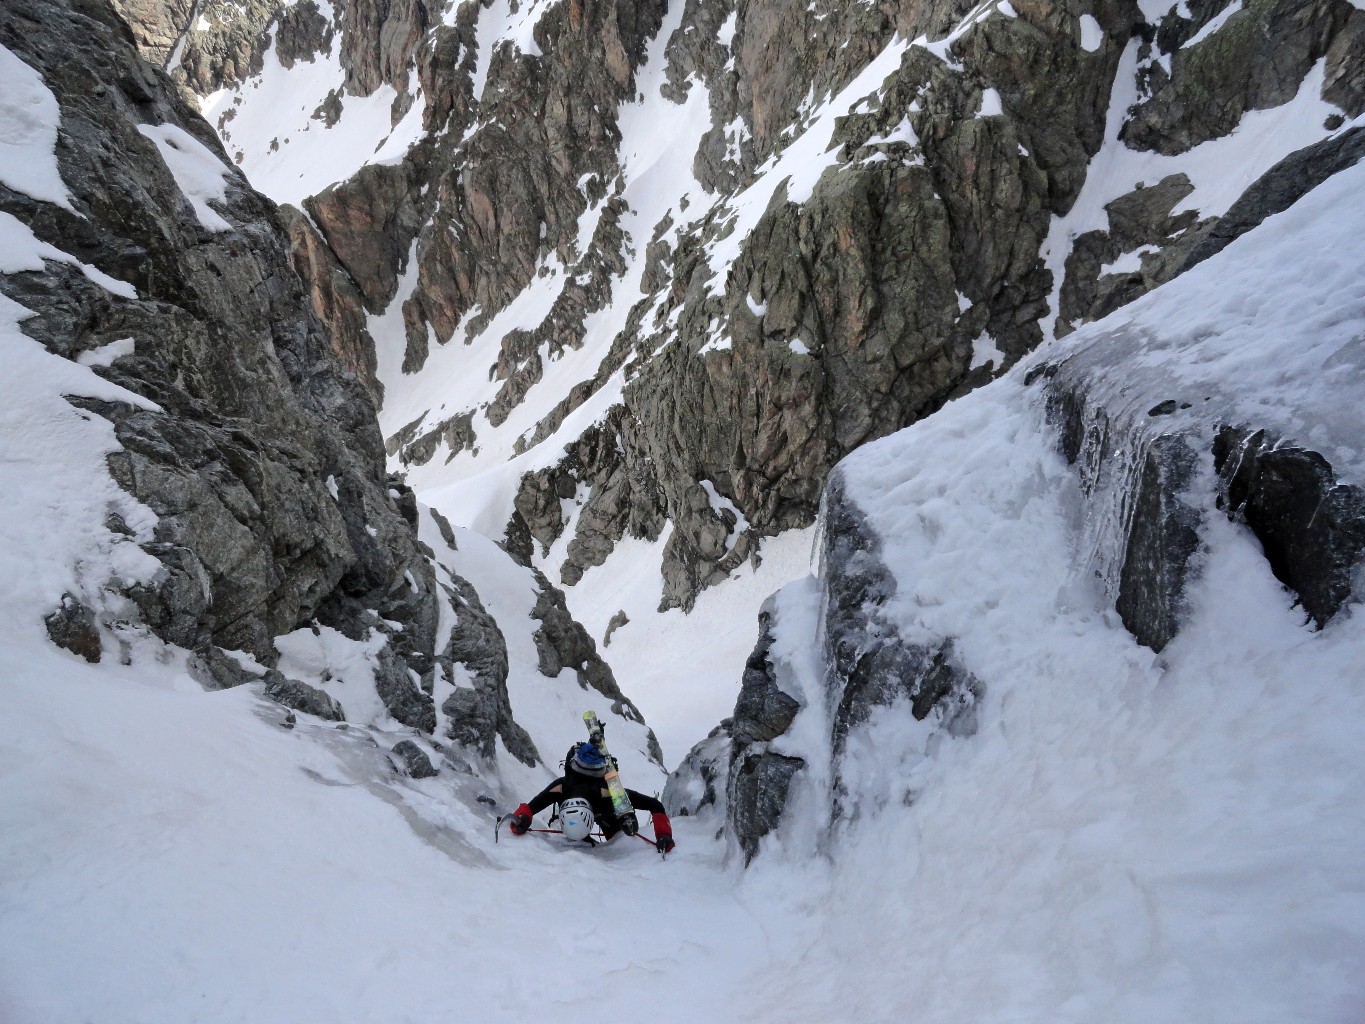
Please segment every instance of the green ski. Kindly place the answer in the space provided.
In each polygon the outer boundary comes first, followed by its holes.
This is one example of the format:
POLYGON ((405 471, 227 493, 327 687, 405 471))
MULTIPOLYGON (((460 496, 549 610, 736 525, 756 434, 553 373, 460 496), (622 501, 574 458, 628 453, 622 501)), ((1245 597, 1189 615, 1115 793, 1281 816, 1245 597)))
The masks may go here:
POLYGON ((583 719, 588 730, 589 738, 607 761, 607 770, 604 780, 607 787, 613 810, 619 820, 622 831, 629 835, 637 835, 638 825, 634 809, 619 777, 615 760, 609 753, 604 740, 604 727, 593 711, 588 711, 583 714, 583 719))

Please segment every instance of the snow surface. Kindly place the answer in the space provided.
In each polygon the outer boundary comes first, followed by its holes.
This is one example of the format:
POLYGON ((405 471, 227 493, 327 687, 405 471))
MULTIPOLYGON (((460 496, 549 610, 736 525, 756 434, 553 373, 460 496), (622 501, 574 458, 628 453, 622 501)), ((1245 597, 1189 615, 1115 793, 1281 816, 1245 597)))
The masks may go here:
POLYGON ((1079 20, 1081 35, 1080 43, 1082 48, 1088 52, 1094 52, 1098 50, 1104 41, 1104 32, 1098 21, 1091 14, 1082 14, 1079 20))
POLYGON ((178 126, 167 123, 159 125, 139 125, 138 131, 153 142, 180 189, 190 203, 201 225, 212 232, 231 231, 233 226, 209 205, 209 201, 225 202, 225 178, 230 172, 216 154, 178 126))
MULTIPOLYGON (((300 718, 294 731, 249 687, 206 693, 186 675, 183 653, 127 633, 125 657, 92 667, 47 643, 40 618, 67 590, 90 594, 113 569, 135 579, 147 557, 101 527, 111 504, 149 537, 151 525, 103 471, 113 430, 59 398, 62 393, 121 394, 87 368, 56 358, 16 332, 22 309, 0 301, 0 343, 19 372, 0 377, 3 590, 0 609, 0 1018, 15 1024, 189 1020, 272 1022, 519 1020, 592 1014, 619 1006, 657 1021, 890 1022, 1326 1022, 1360 1020, 1365 1006, 1365 865, 1358 856, 1365 819, 1365 615, 1347 613, 1318 633, 1307 628, 1246 530, 1210 514, 1191 621, 1160 657, 1136 645, 1105 607, 1082 558, 1080 496, 1019 369, 912 428, 856 452, 842 468, 881 536, 901 589, 888 611, 905 625, 958 636, 960 657, 987 683, 976 736, 948 740, 893 708, 851 747, 847 770, 864 818, 825 837, 820 772, 796 795, 790 824, 742 874, 704 821, 678 820, 679 848, 666 862, 632 838, 590 853, 541 834, 493 842, 492 816, 540 780, 483 783, 451 773, 417 783, 394 776, 369 730, 300 718)), ((1365 309, 1347 270, 1365 259, 1360 168, 1343 174, 1211 260, 1120 313, 1129 337, 1151 338, 1136 364, 1171 380, 1235 397, 1241 408, 1323 429, 1348 470, 1347 435, 1365 436, 1347 399, 1358 392, 1365 309)), ((794 750, 828 741, 815 637, 820 588, 809 578, 780 592, 774 659, 807 706, 784 743, 794 750)), ((474 577, 491 549, 466 530, 437 553, 474 577)), ((1043 357, 1120 344, 1114 319, 1083 328, 1043 357)), ((502 615, 530 600, 516 575, 478 581, 502 615)), ((677 647, 646 625, 631 642, 677 647)))
MULTIPOLYGON (((975 737, 949 739, 895 707, 851 741, 843 769, 862 820, 827 835, 829 765, 816 760, 801 778, 782 829, 743 874, 708 820, 674 822, 681 846, 666 862, 631 838, 588 853, 541 834, 493 843, 492 819, 550 778, 500 752, 496 776, 396 777, 384 750, 409 733, 385 718, 371 690, 372 645, 309 628, 277 641, 286 666, 341 698, 353 720, 345 730, 300 715, 295 730, 250 687, 208 694, 189 675, 185 654, 132 627, 103 584, 150 578, 153 516, 112 483, 103 460, 116 445, 110 424, 69 404, 67 393, 148 404, 95 373, 137 345, 123 338, 73 363, 51 355, 18 331, 26 310, 0 296, 0 567, 0 1018, 5 1024, 505 1020, 629 1013, 657 1021, 888 1022, 1329 1022, 1365 1020, 1365 758, 1365 618, 1357 610, 1312 633, 1247 533, 1210 509, 1190 622, 1159 658, 1133 643, 1092 574, 1102 540, 1021 376, 1038 360, 1069 355, 1111 368, 1109 402, 1124 410, 1156 393, 1283 430, 1319 447, 1351 483, 1365 472, 1365 307, 1356 278, 1365 256, 1364 170, 1346 172, 1193 271, 906 431, 860 450, 842 466, 901 584, 887 611, 905 631, 956 636, 960 658, 986 683, 975 737), (110 626, 103 665, 92 667, 49 643, 41 620, 68 592, 89 602, 110 626), (104 527, 113 510, 135 531, 130 541, 104 527)), ((440 567, 471 579, 507 634, 512 708, 553 768, 598 695, 540 675, 531 635, 535 580, 495 549, 521 472, 554 462, 563 445, 619 401, 620 373, 541 447, 509 460, 515 439, 600 363, 638 295, 644 245, 666 213, 671 241, 708 203, 689 168, 710 113, 703 85, 659 116, 665 44, 683 16, 675 3, 638 79, 642 98, 620 110, 632 262, 579 350, 549 362, 532 400, 498 429, 475 418, 482 450, 412 472, 423 498, 464 524, 451 548, 424 513, 422 534, 440 567)), ((729 712, 758 629, 752 611, 775 588, 779 628, 770 656, 804 709, 778 751, 821 752, 831 730, 817 643, 822 593, 810 570, 813 530, 773 539, 724 586, 701 593, 693 613, 657 613, 662 545, 628 538, 567 597, 659 737, 670 765, 729 712), (601 646, 618 611, 629 619, 601 646)), ((210 103, 255 185, 293 203, 371 161, 399 159, 420 131, 422 102, 394 129, 391 93, 345 98, 337 130, 310 116, 341 76, 330 55, 284 70, 271 52, 260 77, 210 103)), ((1180 169, 1197 187, 1183 207, 1217 214, 1285 152, 1325 137, 1320 65, 1286 107, 1249 113, 1235 133, 1175 159, 1125 150, 1116 133, 1136 93, 1136 48, 1125 53, 1104 143, 1076 205, 1053 225, 1051 260, 1059 270, 1067 237, 1105 225, 1104 203, 1180 169)), ((537 324, 573 268, 547 259, 544 276, 477 338, 436 347, 422 376, 401 376, 403 282, 389 311, 371 320, 386 390, 385 433, 429 412, 429 424, 488 400, 486 373, 506 329, 537 324)), ((799 202, 826 166, 833 119, 876 89, 910 44, 949 58, 949 41, 1011 5, 987 0, 942 41, 893 42, 842 94, 813 105, 805 128, 753 188, 728 198, 736 230, 709 254, 719 274, 778 187, 799 202)), ((0 182, 52 203, 69 202, 55 162, 56 107, 32 71, 0 47, 0 182)), ((120 296, 133 291, 0 215, 0 273, 65 262, 120 296)), ((502 38, 525 49, 545 5, 494 2, 479 15, 480 77, 502 38)), ((644 729, 613 717, 607 729, 629 785, 653 792, 663 779, 645 755, 644 729)), ((194 159, 182 184, 203 220, 223 174, 194 159)), ((564 541, 536 563, 555 579, 564 541)), ((437 679, 437 704, 470 679, 437 679)), ((584 212, 579 243, 590 236, 601 208, 584 212)), ((999 356, 983 335, 973 365, 999 356)), ((1149 22, 1173 4, 1143 0, 1149 22)), ((1083 14, 1081 45, 1101 43, 1083 14)))
POLYGON ((37 72, 6 47, 0 44, 0 182, 17 191, 71 210, 69 193, 62 179, 55 154, 60 115, 58 102, 37 72))
MULTIPOLYGON (((201 102, 202 114, 216 126, 225 145, 255 187, 277 202, 297 205, 330 185, 348 179, 367 164, 397 163, 421 136, 425 100, 420 95, 398 125, 391 123, 396 90, 385 83, 369 96, 340 95, 341 117, 329 129, 317 111, 344 79, 338 49, 284 68, 273 44, 264 54, 262 72, 232 88, 219 90, 201 102)), ((324 2, 318 5, 328 17, 332 6, 324 2)))

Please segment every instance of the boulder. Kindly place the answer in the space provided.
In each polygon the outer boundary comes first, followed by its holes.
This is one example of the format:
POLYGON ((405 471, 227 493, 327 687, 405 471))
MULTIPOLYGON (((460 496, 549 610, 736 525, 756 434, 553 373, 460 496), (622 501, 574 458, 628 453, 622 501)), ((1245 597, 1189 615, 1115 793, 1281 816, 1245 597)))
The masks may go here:
POLYGON ((102 656, 102 645, 96 616, 94 610, 69 593, 64 595, 58 608, 44 618, 48 634, 52 642, 91 663, 100 663, 102 656))
POLYGON ((346 722, 343 707, 331 696, 318 688, 297 680, 291 679, 272 669, 265 673, 263 693, 269 699, 287 708, 309 714, 328 721, 346 722))
POLYGON ((414 779, 436 777, 439 773, 424 750, 413 741, 404 739, 392 748, 391 755, 397 769, 403 774, 414 779))

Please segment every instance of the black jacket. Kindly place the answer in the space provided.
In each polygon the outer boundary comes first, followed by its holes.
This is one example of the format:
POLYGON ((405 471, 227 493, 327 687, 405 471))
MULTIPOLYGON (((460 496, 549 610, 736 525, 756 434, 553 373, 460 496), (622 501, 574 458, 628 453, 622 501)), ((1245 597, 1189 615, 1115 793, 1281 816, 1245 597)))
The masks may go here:
MULTIPOLYGON (((606 785, 602 778, 584 775, 571 769, 566 769, 565 775, 553 782, 529 801, 528 807, 534 815, 553 803, 560 803, 568 799, 578 797, 588 801, 599 826, 607 837, 613 835, 619 828, 606 785)), ((635 810, 653 814, 664 814, 664 807, 658 799, 628 788, 626 792, 635 810)))

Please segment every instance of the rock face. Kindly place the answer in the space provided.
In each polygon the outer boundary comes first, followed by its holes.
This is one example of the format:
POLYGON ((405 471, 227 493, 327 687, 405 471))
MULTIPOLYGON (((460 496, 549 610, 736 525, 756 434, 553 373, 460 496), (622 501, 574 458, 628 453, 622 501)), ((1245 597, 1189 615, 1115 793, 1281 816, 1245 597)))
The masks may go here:
MULTIPOLYGON (((454 686, 441 705, 443 735, 456 745, 445 752, 445 762, 459 772, 472 773, 495 762, 498 743, 527 766, 542 762, 542 755, 529 734, 515 721, 507 682, 512 671, 507 632, 491 615, 471 582, 459 574, 461 542, 454 528, 433 509, 424 512, 424 539, 435 554, 438 584, 447 597, 453 617, 437 654, 438 676, 454 686)), ((509 628, 526 630, 536 663, 519 667, 523 675, 539 673, 550 687, 571 678, 574 706, 580 702, 576 692, 594 693, 607 701, 608 710, 641 732, 648 759, 663 764, 658 741, 633 703, 621 692, 609 666, 602 660, 590 635, 567 611, 563 593, 539 573, 516 565, 507 558, 506 575, 529 580, 534 596, 526 621, 509 623, 509 628)), ((489 540, 461 530, 465 542, 491 547, 489 540)))
MULTIPOLYGON (((74 200, 72 212, 7 191, 2 206, 51 242, 128 285, 127 294, 113 294, 64 263, 3 279, 3 290, 35 313, 23 328, 51 350, 70 359, 126 337, 132 348, 101 373, 158 404, 158 412, 99 402, 87 406, 111 420, 123 449, 108 460, 114 479, 158 515, 155 533, 144 545, 164 566, 155 584, 129 591, 145 622, 164 639, 195 651, 223 648, 247 652, 264 666, 275 664, 273 638, 313 620, 357 639, 375 630, 388 636, 384 656, 430 679, 437 608, 431 567, 417 545, 401 487, 386 477, 381 439, 364 391, 333 355, 329 339, 307 305, 275 208, 223 162, 219 143, 163 77, 140 62, 127 28, 102 4, 37 1, 6 8, 0 40, 40 73, 62 108, 57 158, 74 200), (222 179, 223 198, 208 214, 191 206, 164 155, 166 146, 222 179), (76 26, 71 34, 41 31, 44 24, 76 26)), ((409 720, 413 694, 392 695, 396 717, 409 720)))
POLYGON ((835 472, 825 497, 820 573, 817 600, 783 600, 787 590, 768 600, 759 616, 760 638, 746 665, 734 714, 692 751, 673 776, 665 795, 675 813, 724 813, 724 829, 746 866, 759 854, 765 836, 782 831, 797 790, 805 791, 827 835, 880 807, 901 784, 887 778, 877 792, 850 783, 867 748, 875 746, 874 730, 880 716, 902 710, 931 733, 963 738, 977 731, 976 707, 985 692, 984 684, 960 664, 950 637, 905 636, 883 609, 898 590, 895 575, 882 559, 880 539, 835 472), (789 651, 813 641, 821 654, 814 672, 793 662, 789 651), (726 779, 723 801, 714 783, 726 779))
POLYGON ((102 658, 102 643, 94 610, 80 602, 74 595, 66 594, 63 599, 60 607, 48 615, 45 620, 49 636, 53 643, 70 651, 91 663, 99 663, 102 658))
POLYGON ((1365 489, 1338 480, 1331 464, 1318 452, 1258 430, 1223 426, 1215 436, 1212 454, 1219 481, 1219 505, 1233 518, 1245 523, 1260 540, 1274 575, 1298 595, 1299 603, 1318 628, 1325 626, 1349 601, 1362 599, 1362 567, 1365 563, 1365 489))
POLYGON ((721 818, 723 825, 726 803, 728 753, 731 743, 731 720, 727 719, 709 734, 706 740, 694 747, 670 775, 661 798, 667 812, 675 817, 721 818))
MULTIPOLYGON (((1217 494, 1217 507, 1257 535, 1273 574, 1295 593, 1307 616, 1321 629, 1358 593, 1358 576, 1365 553, 1365 506, 1359 486, 1339 481, 1327 457, 1294 439, 1283 437, 1279 426, 1264 427, 1229 421, 1216 403, 1211 414, 1190 402, 1167 399, 1144 412, 1118 398, 1098 364, 1082 354, 1062 363, 1039 366, 1031 378, 1045 390, 1045 401, 1063 454, 1074 467, 1086 497, 1098 508, 1096 550, 1112 552, 1095 567, 1095 575, 1104 579, 1122 622, 1139 642, 1159 652, 1177 635, 1186 614, 1185 591, 1198 570, 1204 517, 1198 492, 1217 494)), ((1127 386, 1141 395, 1140 385, 1133 379, 1127 386)), ((1203 396, 1200 405, 1217 399, 1203 396)))
MULTIPOLYGON (((32 312, 22 329, 55 354, 74 360, 98 351, 97 372, 149 401, 143 405, 72 398, 81 408, 110 420, 120 447, 107 460, 112 478, 153 514, 133 528, 112 512, 106 528, 137 541, 161 566, 145 581, 99 580, 96 608, 72 594, 46 617, 52 641, 93 662, 101 659, 104 633, 116 628, 145 629, 190 652, 189 671, 209 689, 252 684, 282 706, 341 723, 348 712, 327 688, 331 671, 313 675, 286 659, 297 645, 354 644, 388 717, 421 734, 445 728, 451 762, 478 771, 495 768, 495 741, 529 765, 540 761, 535 744, 511 716, 504 636, 469 583, 436 562, 432 547, 419 541, 420 509, 407 484, 388 474, 373 403, 380 395, 363 314, 364 293, 310 220, 255 193, 166 75, 143 63, 127 25, 98 0, 36 0, 7 6, 0 18, 0 42, 39 74, 61 110, 55 153, 71 208, 0 186, 0 208, 71 259, 0 278, 0 290, 32 312), (474 682, 435 705, 435 686, 460 674, 474 682)), ((543 592, 530 624, 546 675, 574 667, 582 685, 606 696, 616 713, 644 726, 558 591, 542 579, 543 592)), ((388 68, 381 60, 357 71, 357 82, 388 68)), ((304 30, 308 11, 288 15, 304 30)))
POLYGON ((769 605, 760 615, 760 638, 745 667, 740 694, 728 730, 730 749, 726 752, 729 765, 725 807, 728 826, 738 841, 747 865, 757 853, 760 840, 778 826, 793 778, 806 764, 804 759, 774 751, 770 744, 790 728, 800 708, 799 700, 779 687, 777 672, 769 659, 773 641, 773 609, 769 605))
MULTIPOLYGON (((629 537, 655 541, 667 527, 659 608, 691 608, 698 594, 761 556, 763 538, 813 522, 828 473, 844 454, 919 419, 1002 371, 1044 340, 1103 316, 1178 275, 1358 156, 1359 142, 1330 133, 1265 172, 1230 209, 1208 207, 1197 168, 1178 164, 1197 145, 1229 138, 1247 114, 1280 108, 1311 87, 1345 119, 1365 108, 1362 16, 1346 0, 1221 2, 1149 8, 1124 0, 972 7, 952 0, 868 4, 681 0, 673 5, 609 0, 509 7, 344 0, 328 12, 308 2, 280 8, 258 1, 208 5, 185 35, 176 76, 201 97, 224 84, 237 92, 216 118, 231 151, 254 166, 272 166, 249 147, 322 146, 329 124, 344 131, 356 100, 381 100, 394 126, 420 103, 422 131, 408 147, 299 199, 309 216, 292 224, 297 265, 345 363, 378 399, 377 349, 406 375, 450 374, 443 347, 470 346, 461 374, 487 375, 487 386, 439 408, 393 398, 385 419, 390 453, 420 480, 439 485, 542 444, 554 447, 522 481, 505 527, 508 549, 571 588, 629 537), (266 64, 335 61, 335 84, 301 131, 283 140, 251 137, 241 125, 266 64), (687 125, 677 148, 663 149, 641 125, 651 120, 687 125), (612 407, 583 426, 570 417, 589 402, 612 407), (658 167, 691 166, 660 185, 658 167), (560 380, 565 359, 580 367, 569 385, 560 380)), ((152 54, 186 17, 174 3, 124 3, 152 54)))

